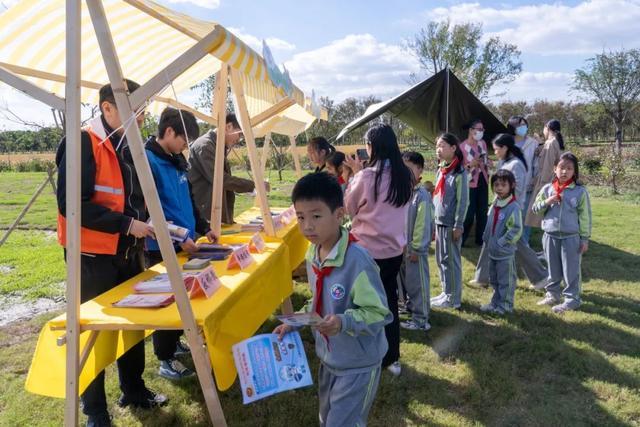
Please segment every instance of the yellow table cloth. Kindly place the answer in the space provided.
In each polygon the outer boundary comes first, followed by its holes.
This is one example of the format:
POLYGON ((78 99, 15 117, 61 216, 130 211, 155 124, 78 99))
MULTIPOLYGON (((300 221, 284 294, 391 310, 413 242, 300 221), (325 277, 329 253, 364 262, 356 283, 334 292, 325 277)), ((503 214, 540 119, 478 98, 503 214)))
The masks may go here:
MULTIPOLYGON (((277 237, 283 240, 285 244, 289 247, 290 264, 293 271, 304 261, 307 250, 309 246, 309 242, 300 231, 296 220, 294 219, 291 223, 285 226, 277 232, 277 237)), ((235 217, 235 220, 238 224, 223 227, 223 233, 231 230, 236 231, 240 230, 240 224, 247 224, 252 220, 261 215, 261 210, 257 207, 253 207, 235 217)), ((276 207, 272 207, 271 211, 277 213, 284 211, 287 208, 276 207)), ((243 232, 238 235, 251 235, 254 233, 248 232, 243 232)))
MULTIPOLYGON (((203 329, 218 389, 226 391, 233 383, 237 375, 230 346, 253 335, 262 324, 292 292, 292 286, 289 247, 281 241, 269 240, 264 254, 253 254, 256 262, 243 271, 226 269, 227 261, 211 262, 223 286, 209 299, 202 297, 190 301, 198 325, 203 329)), ((133 292, 133 285, 166 270, 159 264, 80 306, 80 322, 83 329, 101 329, 95 344, 80 375, 79 388, 81 394, 100 371, 112 363, 121 355, 155 329, 182 329, 182 323, 175 303, 167 307, 158 309, 114 308, 111 304, 133 292)), ((61 315, 48 322, 41 331, 25 386, 28 391, 42 395, 64 398, 66 347, 57 345, 57 338, 64 335, 65 315, 61 315)), ((223 243, 247 242, 247 237, 238 235, 220 238, 223 243)), ((81 334, 81 353, 89 336, 89 330, 81 334)), ((178 258, 181 265, 187 260, 183 254, 178 258)))

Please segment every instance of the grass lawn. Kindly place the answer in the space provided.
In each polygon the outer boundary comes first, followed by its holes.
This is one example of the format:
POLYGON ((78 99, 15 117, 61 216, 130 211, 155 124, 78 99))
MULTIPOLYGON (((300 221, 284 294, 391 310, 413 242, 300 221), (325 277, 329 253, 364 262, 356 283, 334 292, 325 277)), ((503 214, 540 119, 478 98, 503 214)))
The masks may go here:
MULTIPOLYGON (((592 189, 594 228, 591 246, 583 261, 583 304, 580 310, 560 317, 552 314, 548 308, 535 305, 541 294, 528 290, 522 280, 516 295, 516 312, 503 318, 481 314, 478 307, 490 298, 490 291, 464 287, 461 311, 433 310, 430 321, 433 327, 428 333, 402 331, 401 346, 403 373, 398 379, 384 373, 370 419, 371 426, 471 425, 590 425, 619 426, 640 425, 640 233, 640 207, 637 196, 610 197, 604 189, 592 189)), ((63 417, 63 401, 30 394, 24 391, 24 383, 40 327, 55 314, 47 314, 25 322, 15 323, 0 330, 0 382, 4 384, 0 393, 0 425, 61 425, 63 417)), ((42 232, 17 231, 0 250, 0 264, 15 267, 8 273, 0 273, 0 295, 18 291, 28 297, 62 292, 54 285, 65 278, 62 255, 53 238, 42 232)), ((179 425, 209 425, 196 378, 177 385, 156 376, 158 364, 147 342, 147 367, 144 377, 149 386, 168 395, 171 400, 168 406, 152 412, 119 409, 115 403, 119 394, 116 371, 113 366, 107 369, 107 393, 114 424, 119 426, 140 425, 168 426, 179 425)), ((278 395, 247 406, 242 405, 239 388, 235 385, 220 395, 229 426, 316 426, 317 401, 314 387, 278 395)), ((26 189, 27 199, 44 174, 0 174, 0 187, 26 189), (27 177, 34 185, 26 185, 27 177)), ((277 205, 287 205, 294 175, 288 172, 282 185, 273 171, 270 181, 274 189, 269 198, 277 205)), ((479 248, 464 248, 463 277, 465 282, 472 278, 479 248)), ((297 284, 293 298, 296 308, 309 295, 305 284, 297 284)), ((309 331, 303 331, 308 356, 315 371, 317 364, 309 331)), ((440 292, 435 261, 430 257, 432 296, 440 292)), ((54 224, 54 208, 30 223, 36 225, 54 224)), ((236 207, 237 213, 251 205, 254 199, 240 195, 236 207)), ((260 331, 269 332, 276 324, 272 317, 260 331)), ((539 240, 540 234, 534 234, 532 240, 539 240)), ((17 191, 10 198, 19 199, 17 191)))

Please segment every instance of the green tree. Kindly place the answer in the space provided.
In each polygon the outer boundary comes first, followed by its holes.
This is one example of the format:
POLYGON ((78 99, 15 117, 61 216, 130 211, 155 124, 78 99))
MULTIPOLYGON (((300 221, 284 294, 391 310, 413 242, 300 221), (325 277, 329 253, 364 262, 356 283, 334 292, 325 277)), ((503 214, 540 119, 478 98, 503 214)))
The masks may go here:
POLYGON ((522 71, 522 63, 519 59, 521 54, 516 45, 504 42, 498 37, 491 37, 484 43, 480 42, 483 32, 481 23, 467 23, 451 25, 449 21, 440 22, 430 21, 426 28, 421 29, 408 43, 407 47, 418 59, 422 69, 429 73, 434 74, 448 67, 459 77, 476 96, 482 99, 486 99, 489 92, 496 83, 510 83, 522 71))
POLYGON ((584 68, 575 71, 573 90, 582 93, 599 105, 613 122, 615 129, 615 140, 614 149, 619 155, 622 149, 623 135, 623 128, 630 116, 640 106, 640 50, 636 49, 605 52, 587 60, 584 68))

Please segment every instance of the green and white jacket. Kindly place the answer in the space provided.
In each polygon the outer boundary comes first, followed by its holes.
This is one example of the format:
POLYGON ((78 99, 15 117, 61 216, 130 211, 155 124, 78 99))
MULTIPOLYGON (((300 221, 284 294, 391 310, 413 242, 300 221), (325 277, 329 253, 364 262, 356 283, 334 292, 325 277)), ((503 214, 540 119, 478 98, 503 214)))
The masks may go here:
MULTIPOLYGON (((341 226, 341 237, 322 264, 319 264, 316 245, 311 245, 306 256, 309 284, 313 295, 316 289, 316 276, 312 267, 334 267, 333 271, 324 279, 322 300, 323 304, 322 317, 333 313, 341 319, 342 329, 337 335, 326 337, 314 330, 316 353, 323 364, 335 375, 345 375, 366 372, 378 367, 387 351, 388 345, 385 335, 384 326, 392 321, 392 315, 388 308, 386 296, 377 265, 365 249, 355 243, 349 243, 349 233, 341 226)), ((312 312, 314 298, 310 298, 301 311, 312 312)))
POLYGON ((516 201, 511 202, 511 198, 505 199, 496 198, 489 211, 488 217, 483 236, 483 240, 488 250, 489 257, 496 260, 507 259, 515 255, 516 245, 522 234, 523 227, 521 209, 520 204, 516 201), (500 208, 497 219, 495 218, 496 212, 496 207, 500 208), (495 229, 493 225, 496 220, 495 229))
POLYGON ((537 196, 532 208, 534 213, 544 215, 541 226, 545 232, 556 238, 565 238, 579 235, 582 242, 588 241, 591 235, 592 223, 592 217, 589 194, 587 190, 584 186, 573 183, 563 190, 561 197, 561 201, 550 206, 546 206, 545 201, 550 197, 556 193, 552 183, 544 185, 537 196))
POLYGON ((427 190, 421 183, 415 187, 414 192, 407 214, 407 244, 408 252, 412 254, 427 255, 432 237, 434 227, 433 220, 433 205, 430 193, 427 190))

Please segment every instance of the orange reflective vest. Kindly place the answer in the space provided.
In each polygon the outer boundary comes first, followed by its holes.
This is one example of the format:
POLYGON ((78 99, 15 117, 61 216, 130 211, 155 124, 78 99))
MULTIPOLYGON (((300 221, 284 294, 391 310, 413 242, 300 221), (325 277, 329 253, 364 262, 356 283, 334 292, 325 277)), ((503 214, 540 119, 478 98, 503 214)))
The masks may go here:
MULTIPOLYGON (((106 207, 115 212, 124 213, 125 197, 123 180, 116 152, 109 141, 102 143, 103 139, 92 131, 91 128, 86 128, 91 140, 96 169, 94 192, 90 202, 106 207)), ((81 252, 96 254, 116 255, 120 233, 108 233, 81 227, 81 252)), ((66 218, 58 212, 58 240, 62 246, 66 247, 66 218)))

